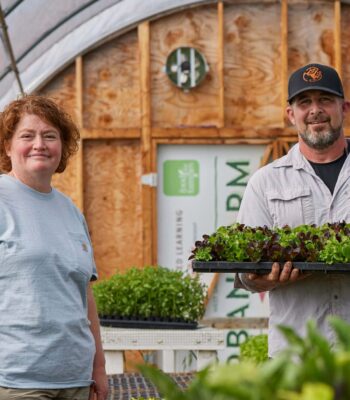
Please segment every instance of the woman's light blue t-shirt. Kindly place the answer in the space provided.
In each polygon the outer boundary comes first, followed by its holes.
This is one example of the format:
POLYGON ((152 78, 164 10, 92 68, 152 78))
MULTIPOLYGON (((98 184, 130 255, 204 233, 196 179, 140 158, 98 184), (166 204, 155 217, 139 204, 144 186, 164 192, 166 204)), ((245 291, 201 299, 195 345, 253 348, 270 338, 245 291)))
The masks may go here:
POLYGON ((84 218, 69 198, 54 189, 49 194, 37 192, 9 175, 0 175, 0 386, 19 388, 62 388, 87 386, 91 384, 92 369, 95 347, 87 316, 87 287, 91 279, 95 279, 96 273, 92 250, 84 218))

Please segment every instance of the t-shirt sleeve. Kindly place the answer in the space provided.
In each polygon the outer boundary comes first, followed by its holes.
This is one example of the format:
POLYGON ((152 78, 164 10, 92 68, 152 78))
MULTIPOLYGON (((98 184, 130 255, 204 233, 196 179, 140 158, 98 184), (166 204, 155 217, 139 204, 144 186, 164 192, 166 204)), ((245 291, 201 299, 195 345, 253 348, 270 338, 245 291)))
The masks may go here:
POLYGON ((84 229, 88 238, 91 250, 93 267, 92 275, 91 276, 90 281, 95 281, 98 279, 98 275, 96 266, 94 258, 93 246, 92 245, 91 238, 89 232, 88 226, 84 216, 81 213, 82 218, 82 222, 84 227, 84 229))

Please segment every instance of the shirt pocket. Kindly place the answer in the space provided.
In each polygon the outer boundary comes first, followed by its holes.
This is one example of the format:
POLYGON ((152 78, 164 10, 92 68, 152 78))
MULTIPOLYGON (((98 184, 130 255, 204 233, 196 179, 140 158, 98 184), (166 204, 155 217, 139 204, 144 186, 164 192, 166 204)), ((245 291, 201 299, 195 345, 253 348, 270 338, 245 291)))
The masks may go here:
POLYGON ((286 225, 293 227, 304 224, 312 224, 315 222, 314 209, 312 201, 311 188, 295 187, 291 188, 279 189, 267 192, 268 206, 273 219, 274 225, 280 227, 286 225))
POLYGON ((69 236, 70 240, 73 250, 73 262, 74 268, 87 275, 91 278, 93 271, 93 260, 92 251, 90 243, 88 239, 85 234, 73 232, 69 232, 69 236))

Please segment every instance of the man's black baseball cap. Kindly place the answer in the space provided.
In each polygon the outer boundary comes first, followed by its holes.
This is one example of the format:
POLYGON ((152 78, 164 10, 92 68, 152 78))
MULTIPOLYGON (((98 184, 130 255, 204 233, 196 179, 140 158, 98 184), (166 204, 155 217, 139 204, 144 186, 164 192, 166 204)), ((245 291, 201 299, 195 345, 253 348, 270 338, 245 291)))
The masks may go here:
POLYGON ((288 84, 288 102, 290 103, 295 96, 307 90, 321 90, 338 96, 344 98, 344 93, 342 83, 336 70, 328 66, 314 63, 302 67, 291 74, 288 84))

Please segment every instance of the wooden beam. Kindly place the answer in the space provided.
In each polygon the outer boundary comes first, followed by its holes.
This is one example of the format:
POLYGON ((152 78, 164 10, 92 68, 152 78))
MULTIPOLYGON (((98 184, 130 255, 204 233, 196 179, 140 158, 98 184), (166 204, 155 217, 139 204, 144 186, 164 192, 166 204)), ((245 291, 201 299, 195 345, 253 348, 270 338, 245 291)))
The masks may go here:
MULTIPOLYGON (((83 63, 82 56, 78 56, 75 60, 75 66, 76 88, 76 118, 78 126, 81 133, 83 128, 83 63)), ((83 213, 84 209, 84 182, 83 159, 83 137, 81 136, 80 144, 78 152, 76 156, 77 182, 77 193, 78 191, 77 200, 78 206, 83 213)))
POLYGON ((286 117, 285 110, 287 97, 288 90, 287 92, 288 80, 288 5, 287 0, 281 0, 281 107, 282 113, 281 118, 285 127, 286 123, 286 117))
MULTIPOLYGON (((227 4, 242 5, 246 4, 250 5, 259 4, 257 5, 264 4, 275 4, 280 2, 280 0, 224 0, 224 3, 227 4)), ((310 0, 306 0, 308 1, 310 1, 310 0)), ((298 0, 300 1, 302 0, 298 0)))
POLYGON ((260 163, 260 167, 267 165, 272 157, 273 145, 271 144, 269 144, 266 148, 263 156, 260 163))
MULTIPOLYGON (((287 0, 289 5, 310 5, 320 3, 326 3, 333 4, 335 0, 287 0)), ((279 3, 282 0, 278 0, 279 3)), ((344 0, 340 0, 343 1, 345 1, 344 0)), ((348 0, 345 0, 346 1, 348 0)))
POLYGON ((224 76, 224 5, 222 1, 219 1, 217 9, 218 15, 218 63, 217 67, 218 69, 219 91, 219 122, 218 126, 222 129, 225 125, 225 107, 224 76))
POLYGON ((220 274, 218 273, 214 273, 213 277, 209 285, 207 293, 207 299, 205 305, 207 306, 213 294, 215 288, 219 280, 220 274))
POLYGON ((295 130, 293 127, 279 128, 245 128, 241 127, 233 128, 216 128, 212 127, 208 128, 192 127, 182 127, 176 128, 152 128, 152 138, 176 138, 180 137, 185 138, 224 138, 222 139, 231 138, 279 138, 287 136, 296 136, 295 130))
MULTIPOLYGON (((285 154, 287 154, 290 149, 291 146, 290 145, 288 141, 283 140, 280 142, 282 151, 285 154)), ((297 138, 294 140, 297 141, 297 138)))
POLYGON ((334 46, 335 68, 338 72, 341 78, 342 74, 342 58, 341 35, 341 1, 339 0, 335 0, 334 5, 334 46))
POLYGON ((81 137, 84 139, 141 139, 141 128, 110 128, 106 129, 102 128, 82 128, 81 131, 81 137))
POLYGON ((272 159, 275 160, 280 157, 279 146, 278 140, 277 140, 272 143, 272 159))
POLYGON ((83 61, 82 56, 78 56, 75 60, 76 82, 76 116, 79 128, 83 128, 83 61))
POLYGON ((222 329, 264 329, 268 328, 268 318, 260 317, 262 318, 256 317, 257 318, 251 317, 247 317, 239 318, 241 317, 227 318, 222 318, 209 318, 199 321, 200 325, 210 326, 215 328, 222 329))
MULTIPOLYGON (((152 194, 152 227, 153 225, 152 234, 152 264, 157 264, 158 254, 158 234, 157 205, 157 191, 153 189, 152 194)), ((157 140, 152 139, 151 150, 151 167, 152 171, 157 171, 158 163, 158 156, 157 152, 158 148, 158 144, 157 140)))
MULTIPOLYGON (((142 163, 142 176, 151 172, 151 105, 150 82, 150 23, 147 21, 141 23, 138 27, 138 37, 140 60, 140 77, 141 99, 141 141, 142 163)), ((152 200, 152 192, 155 190, 149 186, 142 185, 142 197, 143 239, 142 243, 143 253, 143 264, 148 265, 153 264, 152 255, 152 242, 151 238, 153 237, 152 214, 153 205, 152 200)))
POLYGON ((154 140, 157 144, 187 144, 191 145, 210 144, 214 145, 229 144, 240 145, 240 144, 263 145, 271 144, 273 141, 273 139, 251 139, 247 138, 235 139, 228 138, 224 139, 214 138, 195 138, 191 139, 181 138, 158 138, 154 140))

